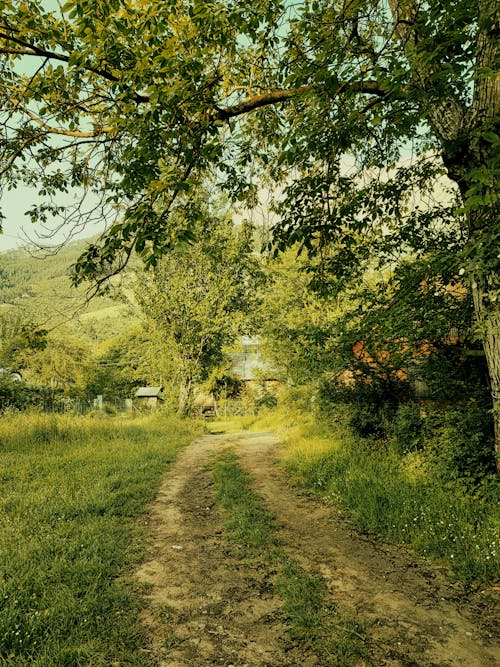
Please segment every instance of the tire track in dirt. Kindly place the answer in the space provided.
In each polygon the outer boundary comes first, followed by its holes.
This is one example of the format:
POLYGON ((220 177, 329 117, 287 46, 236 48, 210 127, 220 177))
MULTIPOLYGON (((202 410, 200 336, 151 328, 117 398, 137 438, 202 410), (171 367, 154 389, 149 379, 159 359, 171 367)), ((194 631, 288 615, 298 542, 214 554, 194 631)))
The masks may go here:
POLYGON ((242 438, 236 449, 242 463, 254 478, 254 488, 282 526, 280 535, 285 544, 284 550, 305 568, 322 574, 335 602, 355 611, 361 617, 374 622, 369 632, 373 664, 395 667, 435 667, 439 666, 488 667, 500 664, 500 651, 483 637, 481 629, 466 616, 478 613, 469 609, 455 587, 445 581, 437 569, 419 565, 409 553, 371 537, 364 537, 339 513, 311 498, 302 497, 286 483, 283 472, 271 464, 277 455, 278 443, 267 435, 258 435, 249 441, 247 437, 242 438))
POLYGON ((373 622, 369 629, 370 665, 396 667, 494 667, 500 655, 475 622, 477 610, 465 603, 462 593, 445 582, 437 570, 416 565, 414 558, 403 551, 359 534, 348 521, 333 509, 302 495, 289 486, 282 471, 273 464, 279 447, 272 434, 204 435, 184 450, 167 476, 152 507, 150 522, 152 536, 148 559, 137 572, 138 581, 151 585, 147 596, 148 608, 141 616, 151 641, 151 652, 159 667, 207 667, 217 665, 240 667, 283 667, 319 665, 314 656, 297 650, 285 651, 286 621, 272 592, 273 571, 259 569, 231 555, 226 548, 222 533, 223 520, 214 504, 211 476, 206 467, 214 454, 231 445, 252 477, 254 488, 280 523, 284 550, 307 570, 321 574, 335 603, 373 622))
POLYGON ((160 667, 204 667, 213 665, 259 667, 275 667, 279 665, 294 665, 284 653, 281 639, 286 633, 279 600, 272 596, 271 573, 255 569, 229 554, 222 536, 223 520, 214 504, 210 472, 205 469, 213 454, 227 446, 233 437, 207 436, 199 439, 182 452, 163 484, 152 508, 151 527, 154 538, 150 548, 150 558, 137 573, 140 582, 151 585, 147 609, 142 618, 151 639, 153 656, 160 667))

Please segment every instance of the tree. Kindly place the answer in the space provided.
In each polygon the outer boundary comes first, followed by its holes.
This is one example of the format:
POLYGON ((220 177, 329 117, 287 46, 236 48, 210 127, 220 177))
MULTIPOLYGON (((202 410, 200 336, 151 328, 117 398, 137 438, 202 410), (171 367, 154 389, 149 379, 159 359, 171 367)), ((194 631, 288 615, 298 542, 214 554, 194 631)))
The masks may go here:
POLYGON ((220 219, 207 215, 196 240, 191 245, 178 247, 160 261, 156 267, 138 278, 137 299, 152 335, 161 341, 158 350, 159 362, 166 363, 162 356, 170 363, 177 388, 179 414, 186 414, 190 411, 195 384, 206 379, 211 370, 220 363, 223 357, 223 347, 233 342, 248 324, 248 316, 255 299, 255 288, 259 273, 257 260, 252 255, 252 228, 246 224, 236 230, 228 217, 220 219))
POLYGON ((109 339, 102 343, 95 352, 93 361, 86 380, 86 393, 90 396, 102 395, 108 400, 113 400, 133 397, 134 390, 141 386, 162 384, 161 379, 165 372, 158 360, 158 341, 152 340, 151 331, 146 329, 139 325, 134 325, 119 335, 109 339))
POLYGON ((176 216, 209 171, 233 197, 251 196, 259 168, 286 188, 280 207, 283 223, 275 234, 278 249, 297 242, 321 258, 324 270, 352 274, 370 255, 385 259, 402 250, 423 250, 439 236, 435 225, 453 227, 461 250, 458 257, 474 299, 476 324, 488 362, 496 419, 496 442, 500 450, 500 314, 498 308, 498 166, 500 80, 497 76, 499 9, 494 0, 305 0, 300 4, 277 0, 170 0, 159 3, 142 0, 68 0, 60 12, 45 11, 41 1, 0 0, 1 106, 3 114, 2 177, 8 188, 23 180, 37 187, 46 199, 31 211, 32 218, 45 220, 60 209, 52 195, 71 187, 100 193, 100 214, 115 217, 104 237, 86 251, 74 268, 77 279, 91 275, 101 281, 124 264, 135 246, 150 266, 179 240, 189 238, 191 218, 176 216), (456 203, 426 206, 409 200, 416 192, 420 201, 441 172, 454 184, 456 203), (404 166, 399 161, 410 145, 413 149, 414 161, 404 166), (347 173, 346 163, 357 167, 347 173))
POLYGON ((85 388, 85 379, 87 375, 90 363, 90 349, 70 332, 61 327, 49 335, 43 347, 25 349, 21 356, 24 378, 31 386, 50 390, 54 395, 58 394, 70 397, 83 396, 85 388))
POLYGON ((45 349, 47 342, 47 331, 36 325, 26 313, 15 310, 7 310, 0 315, 0 366, 6 370, 14 371, 18 371, 24 368, 24 358, 26 354, 33 353, 45 349))
POLYGON ((342 309, 338 299, 333 299, 318 295, 307 288, 311 277, 306 273, 307 262, 298 261, 293 250, 288 250, 278 260, 268 264, 266 280, 262 288, 262 304, 260 310, 260 332, 262 336, 262 351, 264 356, 271 361, 272 365, 284 374, 284 380, 291 381, 297 384, 320 380, 326 374, 330 374, 335 370, 338 363, 338 347, 336 327, 342 309))

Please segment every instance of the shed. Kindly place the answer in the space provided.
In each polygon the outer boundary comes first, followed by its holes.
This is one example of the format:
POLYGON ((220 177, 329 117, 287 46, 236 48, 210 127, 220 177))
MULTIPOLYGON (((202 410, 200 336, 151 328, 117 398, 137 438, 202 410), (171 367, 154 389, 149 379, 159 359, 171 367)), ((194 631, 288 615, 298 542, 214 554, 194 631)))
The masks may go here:
POLYGON ((138 399, 138 402, 141 407, 156 408, 163 402, 163 398, 159 395, 163 390, 163 386, 158 386, 156 387, 142 387, 137 390, 135 394, 135 398, 138 399))

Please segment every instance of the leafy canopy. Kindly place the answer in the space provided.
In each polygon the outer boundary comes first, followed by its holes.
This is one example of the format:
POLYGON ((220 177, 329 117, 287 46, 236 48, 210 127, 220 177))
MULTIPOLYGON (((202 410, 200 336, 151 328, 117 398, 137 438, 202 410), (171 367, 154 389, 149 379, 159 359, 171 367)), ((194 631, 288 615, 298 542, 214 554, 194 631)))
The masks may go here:
POLYGON ((161 3, 143 0, 69 0, 61 9, 41 0, 0 0, 0 106, 3 131, 0 156, 3 187, 15 187, 23 181, 37 189, 41 200, 29 211, 33 220, 49 221, 54 214, 66 220, 102 217, 109 221, 107 234, 87 250, 75 266, 76 281, 88 277, 101 279, 122 267, 134 247, 150 266, 178 241, 190 240, 198 209, 190 206, 192 194, 208 178, 236 198, 252 198, 259 174, 266 173, 285 190, 276 244, 281 248, 296 241, 315 252, 337 241, 343 250, 331 267, 359 263, 357 240, 369 236, 387 253, 404 246, 428 244, 429 226, 440 207, 414 207, 410 199, 445 169, 458 186, 466 212, 480 211, 471 231, 467 252, 476 269, 493 266, 491 218, 496 199, 498 90, 494 79, 498 9, 492 1, 446 0, 307 0, 297 3, 275 0, 166 0, 161 3), (419 158, 402 170, 390 171, 410 147, 419 158), (73 190, 80 195, 74 207, 62 207, 58 194, 73 190), (380 239, 381 224, 389 231, 380 239), (346 157, 354 168, 346 172, 346 157))

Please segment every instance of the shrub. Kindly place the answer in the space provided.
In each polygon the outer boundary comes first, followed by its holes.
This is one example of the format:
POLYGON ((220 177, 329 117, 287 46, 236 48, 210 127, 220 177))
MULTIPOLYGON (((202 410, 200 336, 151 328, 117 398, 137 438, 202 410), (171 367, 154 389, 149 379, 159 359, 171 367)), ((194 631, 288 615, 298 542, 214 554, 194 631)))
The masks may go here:
POLYGON ((43 390, 31 387, 22 382, 16 381, 4 376, 0 378, 0 411, 3 412, 7 410, 25 410, 35 407, 42 407, 47 397, 47 392, 43 390))
POLYGON ((494 439, 493 425, 487 406, 481 401, 473 399, 459 406, 442 408, 434 407, 429 409, 424 424, 425 449, 426 455, 439 477, 443 479, 454 479, 461 478, 476 484, 490 474, 495 474, 494 439))
POLYGON ((389 436, 390 434, 390 443, 393 449, 400 454, 404 454, 422 449, 424 443, 423 432, 423 421, 418 404, 411 402, 412 403, 401 404, 397 409, 390 425, 389 436))
POLYGON ((350 425, 359 436, 382 438, 387 436, 392 419, 400 403, 408 399, 410 390, 409 384, 392 377, 361 378, 352 387, 339 383, 324 382, 320 387, 318 397, 320 408, 328 412, 332 404, 349 404, 351 411, 350 425))
POLYGON ((257 397, 254 402, 255 409, 258 413, 258 411, 263 408, 272 409, 277 406, 277 397, 273 394, 266 392, 257 397))
POLYGON ((459 346, 442 344, 434 349, 429 356, 418 363, 418 374, 425 382, 428 387, 429 394, 433 400, 444 402, 452 401, 457 402, 468 400, 471 394, 487 396, 489 392, 488 385, 488 374, 486 362, 484 357, 467 355, 465 349, 459 346))
POLYGON ((242 381, 234 375, 227 373, 220 375, 214 372, 206 383, 208 392, 214 395, 217 400, 223 399, 238 399, 242 390, 242 381))

